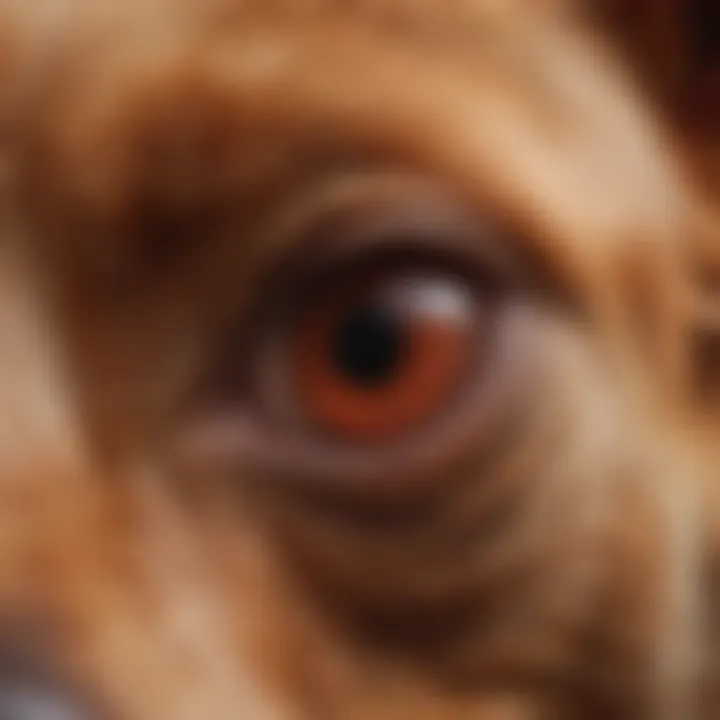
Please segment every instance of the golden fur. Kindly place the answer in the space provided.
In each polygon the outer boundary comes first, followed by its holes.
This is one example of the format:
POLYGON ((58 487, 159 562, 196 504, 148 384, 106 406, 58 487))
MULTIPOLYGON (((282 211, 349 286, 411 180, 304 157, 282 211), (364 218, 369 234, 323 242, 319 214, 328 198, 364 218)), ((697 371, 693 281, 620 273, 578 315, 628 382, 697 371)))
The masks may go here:
MULTIPOLYGON (((676 720, 717 717, 720 597, 717 409, 720 231, 712 123, 690 125, 672 81, 691 93, 692 81, 669 68, 644 84, 641 66, 657 48, 633 31, 657 25, 588 16, 566 3, 465 0, 0 0, 0 349, 0 606, 11 636, 37 643, 57 673, 81 695, 122 720, 299 720, 640 718, 676 720), (275 269, 297 249, 298 237, 278 231, 333 194, 398 193, 409 184, 458 197, 497 224, 536 318, 542 359, 526 399, 524 428, 491 456, 473 450, 460 466, 437 464, 431 493, 388 506, 297 491, 295 485, 263 481, 262 467, 228 474, 211 457, 186 452, 195 389, 220 352, 226 325, 263 301, 275 269)), ((671 42, 691 42, 676 30, 671 42)))

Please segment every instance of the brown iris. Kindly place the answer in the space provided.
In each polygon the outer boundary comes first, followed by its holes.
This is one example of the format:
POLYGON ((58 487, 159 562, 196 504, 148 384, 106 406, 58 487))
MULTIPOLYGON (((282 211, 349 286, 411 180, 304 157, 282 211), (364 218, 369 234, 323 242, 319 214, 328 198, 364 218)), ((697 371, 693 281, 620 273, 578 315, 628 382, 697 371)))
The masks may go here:
POLYGON ((292 327, 290 343, 290 377, 303 412, 320 428, 350 442, 369 442, 393 439, 431 421, 459 393, 475 351, 480 308, 478 301, 462 277, 429 269, 402 268, 394 271, 369 273, 316 295, 299 313, 292 327))

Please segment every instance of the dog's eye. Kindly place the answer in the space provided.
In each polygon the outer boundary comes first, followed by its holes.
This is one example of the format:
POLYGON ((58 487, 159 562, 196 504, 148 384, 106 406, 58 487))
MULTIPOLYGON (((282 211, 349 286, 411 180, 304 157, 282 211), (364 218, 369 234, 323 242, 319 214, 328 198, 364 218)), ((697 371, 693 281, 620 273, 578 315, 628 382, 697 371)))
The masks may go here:
POLYGON ((401 265, 393 269, 370 268, 353 275, 312 295, 289 322, 285 359, 288 391, 293 393, 299 410, 317 428, 344 441, 360 443, 394 439, 427 423, 447 406, 462 388, 477 352, 483 323, 482 305, 464 277, 437 269, 401 265))
POLYGON ((231 327, 230 352, 222 352, 220 370, 213 372, 211 409, 203 412, 190 444, 217 460, 343 492, 352 489, 384 496, 393 489, 417 488, 421 477, 429 479, 467 453, 485 453, 504 439, 522 413, 517 410, 524 403, 538 353, 538 323, 519 282, 519 267, 507 242, 464 209, 428 193, 402 202, 386 192, 378 201, 335 214, 320 213, 302 225, 306 234, 293 231, 297 252, 281 258, 259 284, 258 304, 249 310, 239 338, 231 327))

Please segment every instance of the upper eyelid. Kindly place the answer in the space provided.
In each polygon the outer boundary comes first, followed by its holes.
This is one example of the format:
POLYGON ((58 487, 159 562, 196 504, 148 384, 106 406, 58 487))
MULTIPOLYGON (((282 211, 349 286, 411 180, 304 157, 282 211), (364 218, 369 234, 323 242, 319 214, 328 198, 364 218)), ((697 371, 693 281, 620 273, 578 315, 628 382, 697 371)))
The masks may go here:
MULTIPOLYGON (((275 321, 314 285, 353 268, 358 263, 414 257, 430 267, 433 263, 466 276, 477 286, 491 291, 517 289, 523 294, 528 287, 528 265, 520 255, 516 240, 486 217, 480 207, 455 196, 450 185, 430 176, 403 170, 380 171, 375 169, 325 176, 309 191, 278 203, 279 221, 269 222, 250 242, 253 249, 235 248, 232 239, 216 262, 222 275, 209 289, 209 293, 223 296, 213 313, 211 336, 213 347, 235 348, 235 354, 256 341, 264 323, 275 321)), ((204 298, 203 303, 218 302, 204 298)))
POLYGON ((452 186, 424 174, 398 170, 380 172, 372 170, 329 177, 311 192, 288 203, 281 212, 280 220, 267 226, 258 244, 262 246, 271 266, 280 267, 289 263, 291 272, 297 275, 305 269, 314 274, 347 264, 362 256, 394 250, 424 252, 467 260, 468 268, 482 267, 509 282, 519 282, 524 271, 511 233, 504 231, 479 205, 454 193, 452 186))

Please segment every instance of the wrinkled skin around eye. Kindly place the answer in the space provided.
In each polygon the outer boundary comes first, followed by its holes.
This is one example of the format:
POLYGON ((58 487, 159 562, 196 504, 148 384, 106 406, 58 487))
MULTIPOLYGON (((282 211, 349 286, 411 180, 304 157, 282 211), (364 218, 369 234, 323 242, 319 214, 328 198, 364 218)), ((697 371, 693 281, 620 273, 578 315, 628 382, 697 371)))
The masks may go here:
MULTIPOLYGON (((0 1, 0 139, 3 156, 0 249, 0 618, 30 615, 55 665, 121 720, 390 720, 671 720, 716 718, 717 650, 717 427, 694 392, 693 338, 717 316, 698 310, 697 248, 708 267, 716 267, 716 225, 696 221, 696 190, 679 167, 662 118, 573 20, 514 3, 374 1, 215 0, 0 1), (217 418, 198 397, 224 352, 227 323, 280 301, 268 275, 304 249, 302 235, 274 231, 296 219, 288 209, 298 195, 315 197, 333 177, 330 203, 355 198, 357 174, 371 183, 398 170, 402 178, 375 191, 390 207, 406 191, 421 210, 449 195, 506 230, 491 236, 525 268, 528 281, 488 309, 482 297, 461 305, 485 335, 468 356, 464 331, 448 357, 429 342, 434 367, 446 367, 430 399, 383 427, 383 442, 359 442, 353 413, 337 408, 336 368, 331 366, 333 408, 326 407, 327 364, 314 341, 302 381, 279 399, 227 397, 231 416, 217 418), (211 436, 202 458, 177 451, 200 426, 211 436), (337 422, 356 439, 337 444, 337 422), (323 421, 303 424, 308 404, 323 421), (394 436, 410 417, 414 431, 394 436)), ((298 327, 324 327, 323 310, 309 301, 298 327)), ((305 336, 273 325, 271 337, 305 348, 305 336)), ((253 379, 256 342, 241 357, 253 379)), ((285 375, 293 356, 271 347, 285 375)), ((483 232, 470 243, 487 251, 483 232)))

